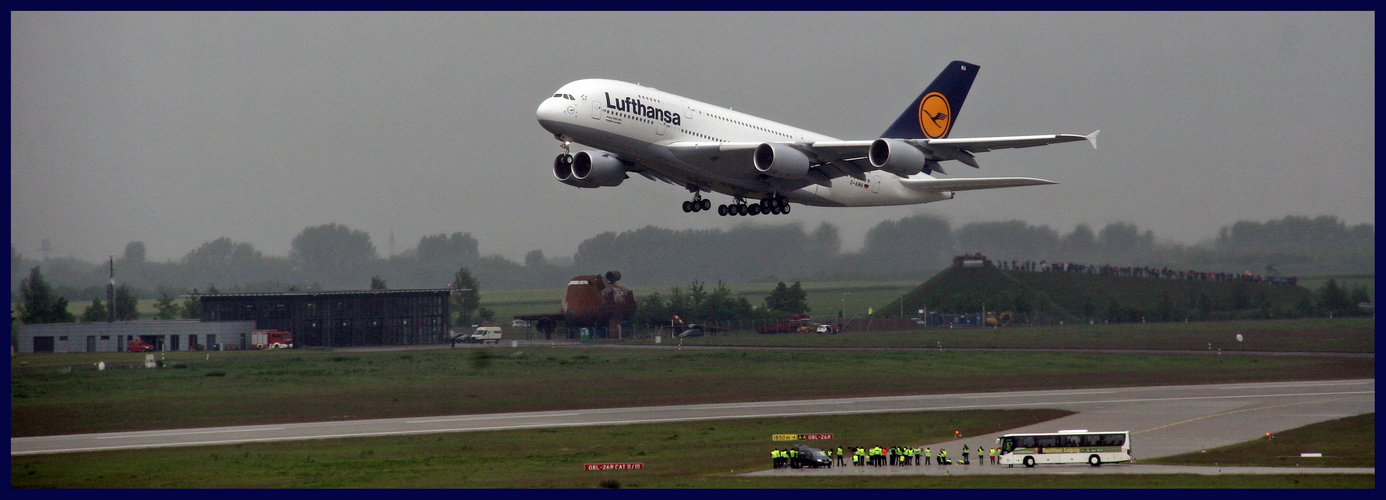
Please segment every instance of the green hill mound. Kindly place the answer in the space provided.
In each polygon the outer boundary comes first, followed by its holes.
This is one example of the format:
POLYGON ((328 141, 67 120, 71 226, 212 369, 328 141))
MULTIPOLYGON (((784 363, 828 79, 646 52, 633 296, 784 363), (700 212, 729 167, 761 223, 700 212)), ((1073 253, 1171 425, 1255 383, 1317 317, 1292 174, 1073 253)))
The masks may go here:
MULTIPOLYGON (((941 272, 905 295, 903 309, 911 311, 922 309, 950 314, 1011 311, 1016 322, 1032 323, 1104 321, 1121 322, 1285 318, 1299 317, 1313 307, 1314 293, 1300 286, 1234 281, 1207 281, 1057 272, 1013 271, 986 266, 971 268, 952 267, 941 272)), ((901 307, 898 300, 882 307, 882 311, 894 311, 901 307)))

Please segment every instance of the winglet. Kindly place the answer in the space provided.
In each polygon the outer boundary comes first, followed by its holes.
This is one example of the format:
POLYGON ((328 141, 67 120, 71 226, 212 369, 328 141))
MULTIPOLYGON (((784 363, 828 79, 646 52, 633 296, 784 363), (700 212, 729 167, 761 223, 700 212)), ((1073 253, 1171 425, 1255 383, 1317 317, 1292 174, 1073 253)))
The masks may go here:
POLYGON ((1097 136, 1100 132, 1100 129, 1084 136, 1091 144, 1094 149, 1097 149, 1097 145, 1096 140, 1097 136))

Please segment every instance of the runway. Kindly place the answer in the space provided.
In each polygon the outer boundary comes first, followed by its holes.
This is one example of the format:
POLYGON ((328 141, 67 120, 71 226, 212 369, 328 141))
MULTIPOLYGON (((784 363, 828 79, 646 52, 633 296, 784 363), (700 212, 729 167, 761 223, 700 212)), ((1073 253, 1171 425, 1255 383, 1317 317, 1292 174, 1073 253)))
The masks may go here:
MULTIPOLYGON (((1079 413, 1064 418, 1005 432, 1035 431, 1052 432, 1060 429, 1131 430, 1134 456, 1138 459, 1178 454, 1235 443, 1316 422, 1371 412, 1375 410, 1375 380, 1349 380, 1086 389, 732 403, 447 416, 185 429, 11 438, 11 456, 19 455, 334 438, 626 424, 744 418, 941 410, 1044 408, 1068 409, 1079 413)), ((962 445, 993 444, 996 433, 956 441, 917 444, 950 448, 955 456, 962 445)), ((869 445, 865 443, 834 443, 846 446, 869 445)))

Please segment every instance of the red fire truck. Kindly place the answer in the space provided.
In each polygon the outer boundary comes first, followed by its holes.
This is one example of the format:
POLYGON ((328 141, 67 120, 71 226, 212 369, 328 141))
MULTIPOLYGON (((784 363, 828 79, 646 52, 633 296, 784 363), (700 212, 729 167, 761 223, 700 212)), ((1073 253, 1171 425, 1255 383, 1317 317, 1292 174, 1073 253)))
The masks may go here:
POLYGON ((252 349, 284 349, 293 348, 294 345, 291 332, 286 331, 268 330, 252 331, 251 338, 252 349))

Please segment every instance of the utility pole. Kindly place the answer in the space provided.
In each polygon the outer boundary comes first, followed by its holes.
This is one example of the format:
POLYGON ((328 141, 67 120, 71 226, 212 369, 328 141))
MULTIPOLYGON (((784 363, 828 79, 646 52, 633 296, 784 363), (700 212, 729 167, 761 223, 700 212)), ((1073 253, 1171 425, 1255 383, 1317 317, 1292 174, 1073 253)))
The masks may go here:
POLYGON ((113 254, 110 258, 110 279, 107 287, 108 307, 108 323, 113 323, 115 320, 115 312, 114 285, 113 254))

